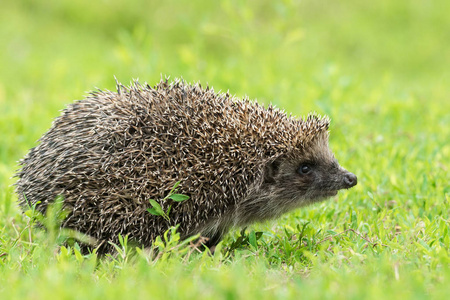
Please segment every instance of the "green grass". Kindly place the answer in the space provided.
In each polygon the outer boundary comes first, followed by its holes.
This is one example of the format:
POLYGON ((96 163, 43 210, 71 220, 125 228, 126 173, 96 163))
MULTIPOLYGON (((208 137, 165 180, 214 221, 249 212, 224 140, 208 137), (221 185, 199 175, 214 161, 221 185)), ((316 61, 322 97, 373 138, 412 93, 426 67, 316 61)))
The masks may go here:
POLYGON ((288 1, 173 1, 22 1, 4 2, 0 11, 0 199, 0 299, 107 299, 122 298, 289 299, 408 299, 447 298, 450 279, 450 164, 450 51, 449 1, 288 1), (313 110, 332 118, 330 143, 340 163, 358 176, 358 186, 324 203, 296 211, 272 222, 251 226, 246 230, 243 244, 238 230, 229 234, 213 256, 175 247, 173 241, 164 246, 163 255, 154 260, 142 253, 99 259, 95 255, 83 256, 75 249, 59 248, 55 231, 44 232, 30 225, 30 219, 20 213, 12 186, 16 163, 49 127, 64 105, 82 97, 95 87, 114 89, 114 75, 125 84, 135 78, 154 84, 164 75, 211 84, 215 89, 277 105, 296 115, 304 115, 313 110), (264 233, 256 240, 257 232, 264 233))

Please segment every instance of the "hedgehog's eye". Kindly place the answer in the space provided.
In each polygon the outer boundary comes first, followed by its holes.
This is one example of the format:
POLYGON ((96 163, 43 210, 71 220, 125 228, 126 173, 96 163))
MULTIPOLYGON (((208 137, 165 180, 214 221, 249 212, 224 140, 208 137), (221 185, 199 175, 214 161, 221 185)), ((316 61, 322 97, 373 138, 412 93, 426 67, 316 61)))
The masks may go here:
POLYGON ((302 164, 299 168, 297 172, 302 175, 310 173, 312 168, 311 167, 309 164, 302 164))

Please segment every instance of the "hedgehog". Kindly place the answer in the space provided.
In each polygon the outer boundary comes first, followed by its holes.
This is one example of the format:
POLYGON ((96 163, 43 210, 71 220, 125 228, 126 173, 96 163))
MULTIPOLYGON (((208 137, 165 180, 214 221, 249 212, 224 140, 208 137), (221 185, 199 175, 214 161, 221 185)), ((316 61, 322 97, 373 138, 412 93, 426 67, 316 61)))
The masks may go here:
POLYGON ((68 105, 53 122, 52 126, 21 161, 17 175, 16 189, 21 207, 33 207, 42 214, 57 197, 62 197, 63 208, 68 212, 60 227, 76 230, 98 241, 86 247, 90 251, 96 247, 98 253, 108 253, 114 250, 112 244, 117 243, 119 234, 143 247, 151 247, 156 237, 160 236, 175 225, 182 239, 197 235, 204 237, 204 246, 214 248, 231 228, 243 227, 254 223, 276 218, 292 210, 336 195, 338 190, 351 188, 357 184, 357 177, 340 166, 328 146, 330 119, 314 113, 304 118, 296 118, 271 105, 265 106, 247 98, 241 99, 226 93, 215 93, 213 88, 178 80, 163 79, 153 87, 135 82, 128 86, 117 83, 117 92, 96 90, 81 100, 68 105), (170 208, 169 219, 149 213, 149 199, 154 199, 165 212, 170 208), (189 197, 187 201, 176 202, 166 197, 177 183, 179 193, 189 197))

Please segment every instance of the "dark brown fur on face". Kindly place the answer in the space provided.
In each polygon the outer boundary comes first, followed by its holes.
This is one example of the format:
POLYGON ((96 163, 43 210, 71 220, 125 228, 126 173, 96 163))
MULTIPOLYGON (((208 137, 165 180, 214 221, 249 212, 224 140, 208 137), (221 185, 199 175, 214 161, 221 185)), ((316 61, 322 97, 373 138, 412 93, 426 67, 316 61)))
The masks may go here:
POLYGON ((61 226, 74 229, 91 236, 99 241, 99 253, 112 251, 109 241, 116 243, 118 234, 126 235, 141 245, 150 246, 154 238, 161 235, 171 226, 178 224, 182 238, 199 233, 209 238, 208 246, 215 246, 230 228, 277 217, 291 210, 335 195, 339 189, 350 188, 356 184, 356 176, 341 168, 328 147, 328 119, 312 115, 303 120, 294 118, 271 106, 267 108, 250 101, 236 99, 226 94, 216 94, 211 88, 203 89, 198 85, 193 86, 177 81, 171 84, 163 81, 154 88, 137 84, 127 88, 119 85, 117 93, 99 91, 69 106, 54 122, 52 127, 40 140, 40 144, 31 150, 21 162, 22 168, 18 173, 17 191, 22 205, 36 205, 37 210, 45 212, 48 205, 59 195, 64 196, 64 206, 70 213, 61 226), (190 196, 189 200, 179 203, 162 200, 177 181, 181 182, 178 192, 190 196), (172 204, 169 221, 149 213, 149 199, 157 200, 165 211, 172 204))

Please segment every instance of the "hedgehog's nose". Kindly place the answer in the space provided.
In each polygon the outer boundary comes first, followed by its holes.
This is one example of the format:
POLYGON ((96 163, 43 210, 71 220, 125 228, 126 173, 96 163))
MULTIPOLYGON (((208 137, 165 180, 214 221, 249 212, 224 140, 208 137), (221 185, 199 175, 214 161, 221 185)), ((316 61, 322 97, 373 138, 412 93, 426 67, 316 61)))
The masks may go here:
POLYGON ((357 176, 352 173, 349 172, 344 175, 344 180, 345 188, 350 188, 356 185, 357 183, 357 176))

